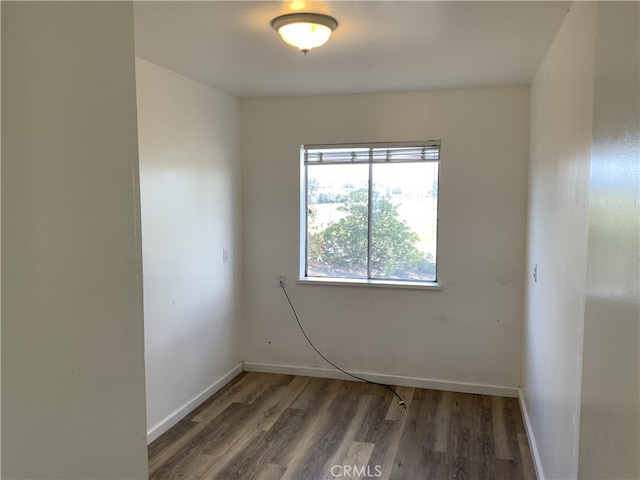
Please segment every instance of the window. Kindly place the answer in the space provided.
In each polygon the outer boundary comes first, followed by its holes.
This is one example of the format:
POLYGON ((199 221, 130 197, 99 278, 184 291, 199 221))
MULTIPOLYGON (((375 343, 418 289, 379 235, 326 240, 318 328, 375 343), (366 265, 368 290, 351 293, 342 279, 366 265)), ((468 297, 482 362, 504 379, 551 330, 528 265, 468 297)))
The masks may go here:
POLYGON ((301 151, 301 280, 319 280, 350 281, 358 283, 435 283, 437 279, 438 180, 440 149, 440 141, 406 143, 335 145, 304 145, 301 151))

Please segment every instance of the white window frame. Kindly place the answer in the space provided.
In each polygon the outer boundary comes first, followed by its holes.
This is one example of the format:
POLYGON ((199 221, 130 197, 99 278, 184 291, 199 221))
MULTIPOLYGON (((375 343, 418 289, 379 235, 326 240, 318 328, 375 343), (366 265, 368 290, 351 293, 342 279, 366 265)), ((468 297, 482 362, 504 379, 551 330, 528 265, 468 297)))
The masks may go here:
MULTIPOLYGON (((356 286, 442 290, 439 281, 439 246, 440 196, 441 144, 440 140, 425 141, 356 143, 342 144, 308 144, 300 146, 300 228, 299 271, 298 284, 348 286, 356 286), (438 185, 436 235, 436 253, 435 257, 436 281, 404 280, 389 280, 322 277, 308 277, 306 273, 307 251, 307 218, 308 212, 307 189, 307 165, 324 163, 321 157, 310 162, 308 151, 331 149, 338 149, 342 150, 351 149, 361 149, 365 148, 377 152, 374 159, 371 153, 368 160, 361 159, 357 160, 334 159, 328 161, 334 164, 355 162, 362 163, 385 163, 434 162, 438 163, 438 174, 437 181, 438 185), (380 158, 379 151, 385 149, 395 152, 399 149, 423 149, 422 157, 402 160, 398 159, 392 160, 380 158), (425 158, 424 152, 428 152, 429 158, 425 158), (433 151, 437 152, 434 157, 433 151)), ((371 242, 369 242, 368 259, 371 255, 371 242)), ((370 175, 369 182, 370 193, 372 180, 370 175)), ((369 218, 369 235, 371 231, 370 219, 369 218)))

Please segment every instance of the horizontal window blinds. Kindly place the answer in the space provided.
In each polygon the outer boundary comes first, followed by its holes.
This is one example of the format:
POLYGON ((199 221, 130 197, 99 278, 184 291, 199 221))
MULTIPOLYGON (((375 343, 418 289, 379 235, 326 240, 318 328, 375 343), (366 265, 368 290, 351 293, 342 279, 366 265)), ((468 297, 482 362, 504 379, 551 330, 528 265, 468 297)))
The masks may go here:
POLYGON ((440 141, 429 141, 427 142, 407 142, 387 144, 374 144, 324 145, 320 146, 306 145, 302 147, 303 158, 306 165, 323 164, 376 163, 397 163, 439 161, 440 157, 440 141))

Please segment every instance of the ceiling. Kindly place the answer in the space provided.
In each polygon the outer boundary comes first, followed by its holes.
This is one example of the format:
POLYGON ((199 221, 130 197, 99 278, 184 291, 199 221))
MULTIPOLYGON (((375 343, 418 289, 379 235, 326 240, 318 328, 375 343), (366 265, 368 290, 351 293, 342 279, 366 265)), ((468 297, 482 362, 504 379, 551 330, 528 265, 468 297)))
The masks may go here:
POLYGON ((385 92, 529 84, 555 36, 571 2, 539 1, 458 2, 454 1, 353 1, 307 2, 303 10, 330 14, 338 19, 339 26, 326 45, 314 49, 306 56, 293 47, 286 45, 268 23, 276 15, 291 12, 298 2, 246 1, 150 1, 136 2, 134 7, 136 52, 138 56, 237 97, 250 97, 385 92))

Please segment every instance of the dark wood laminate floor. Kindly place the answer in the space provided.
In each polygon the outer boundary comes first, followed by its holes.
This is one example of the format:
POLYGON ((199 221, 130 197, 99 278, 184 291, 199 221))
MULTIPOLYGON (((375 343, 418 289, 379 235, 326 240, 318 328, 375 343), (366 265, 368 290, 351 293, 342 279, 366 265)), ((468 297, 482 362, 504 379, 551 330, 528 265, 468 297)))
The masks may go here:
POLYGON ((451 479, 515 479, 536 480, 533 465, 517 399, 401 387, 396 389, 406 402, 406 408, 401 407, 389 389, 366 383, 296 376, 244 372, 149 446, 150 480, 171 479, 270 480, 361 479, 428 480, 451 479))

